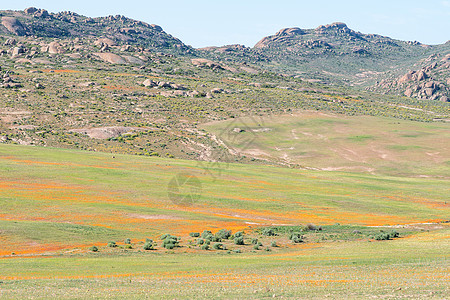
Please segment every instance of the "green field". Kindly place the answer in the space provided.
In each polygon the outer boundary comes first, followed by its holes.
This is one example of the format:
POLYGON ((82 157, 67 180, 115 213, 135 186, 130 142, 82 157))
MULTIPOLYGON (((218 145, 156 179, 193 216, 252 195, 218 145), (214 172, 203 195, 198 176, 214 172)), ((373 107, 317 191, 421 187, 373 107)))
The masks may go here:
POLYGON ((448 141, 450 137, 450 124, 437 122, 429 123, 423 123, 384 117, 364 116, 348 116, 330 113, 305 111, 282 115, 268 116, 258 118, 250 117, 211 123, 201 125, 204 129, 214 134, 219 138, 230 148, 243 155, 258 159, 277 162, 284 165, 297 165, 307 168, 334 171, 351 171, 400 176, 442 177, 448 179, 450 159, 450 150, 448 141), (232 132, 232 128, 240 128, 242 132, 232 132), (228 128, 228 132, 224 132, 224 128, 228 128))
POLYGON ((200 162, 162 158, 104 154, 92 152, 0 144, 0 298, 51 297, 55 292, 58 297, 90 297, 107 298, 117 296, 136 298, 148 297, 167 298, 261 298, 277 296, 306 298, 343 297, 357 298, 378 295, 392 298, 408 296, 420 297, 431 296, 442 298, 448 293, 449 226, 443 222, 449 217, 448 182, 445 178, 421 178, 284 168, 270 166, 200 162), (189 233, 210 230, 214 233, 222 228, 245 231, 246 245, 238 246, 227 240, 223 242, 229 250, 201 250, 189 233), (255 229, 266 226, 304 225, 309 223, 324 226, 323 231, 306 233, 304 243, 294 244, 283 235, 275 237, 260 236, 255 229), (379 225, 399 225, 400 238, 378 242, 371 235, 382 230, 392 230, 379 225), (181 237, 180 247, 170 250, 162 248, 159 238, 165 232, 181 237), (156 250, 145 252, 142 248, 146 237, 157 241, 156 250), (258 251, 253 248, 249 240, 258 236, 263 245, 258 251), (114 240, 120 247, 110 248, 105 245, 114 240), (362 237, 351 235, 355 228, 362 231, 362 237), (127 238, 132 240, 129 250, 123 241, 127 238), (94 244, 100 250, 95 253, 88 249, 94 244), (433 222, 429 225, 406 225, 433 222), (275 239, 278 247, 270 247, 275 239))

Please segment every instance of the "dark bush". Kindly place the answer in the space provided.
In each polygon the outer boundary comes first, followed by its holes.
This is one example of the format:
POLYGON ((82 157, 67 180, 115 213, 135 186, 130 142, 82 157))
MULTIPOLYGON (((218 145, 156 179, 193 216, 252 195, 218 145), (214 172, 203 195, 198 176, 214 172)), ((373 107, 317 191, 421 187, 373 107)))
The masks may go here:
POLYGON ((124 243, 127 244, 131 244, 131 240, 132 239, 128 238, 126 239, 125 239, 124 243))
POLYGON ((297 243, 299 243, 303 242, 303 237, 300 232, 295 232, 290 235, 289 239, 293 241, 291 242, 297 243))
POLYGON ((222 240, 223 239, 229 239, 231 236, 231 230, 222 229, 218 231, 215 235, 215 237, 222 240))
POLYGON ((374 237, 375 240, 391 240, 391 239, 399 237, 399 233, 396 231, 392 231, 390 232, 382 232, 374 237))
POLYGON ((256 238, 252 238, 251 243, 253 244, 257 244, 258 243, 258 239, 256 238))
POLYGON ((93 246, 88 249, 93 252, 98 252, 98 247, 94 246, 93 246))
POLYGON ((275 236, 276 234, 274 229, 269 227, 265 228, 264 227, 261 231, 262 236, 263 235, 270 236, 275 236))
POLYGON ((216 243, 213 245, 213 249, 218 250, 223 250, 223 244, 221 243, 216 243))
POLYGON ((114 247, 112 248, 116 247, 117 247, 117 246, 116 242, 112 241, 111 241, 106 245, 109 247, 114 247))
POLYGON ((201 235, 201 236, 203 239, 207 239, 212 240, 213 235, 211 231, 207 230, 204 230, 201 235))
POLYGON ((241 231, 239 231, 234 234, 234 238, 243 237, 244 233, 241 231))
POLYGON ((192 237, 199 237, 200 235, 200 233, 196 232, 192 232, 188 234, 192 237))
POLYGON ((243 236, 239 236, 241 237, 235 237, 234 239, 234 243, 237 245, 244 245, 244 240, 243 236))
POLYGON ((209 245, 205 245, 207 244, 203 245, 202 245, 201 249, 204 250, 208 250, 209 249, 209 245))
POLYGON ((153 243, 149 242, 146 242, 143 247, 144 250, 154 250, 153 243))
POLYGON ((176 237, 171 235, 165 235, 165 239, 163 241, 162 246, 167 249, 172 249, 179 246, 179 238, 176 237))

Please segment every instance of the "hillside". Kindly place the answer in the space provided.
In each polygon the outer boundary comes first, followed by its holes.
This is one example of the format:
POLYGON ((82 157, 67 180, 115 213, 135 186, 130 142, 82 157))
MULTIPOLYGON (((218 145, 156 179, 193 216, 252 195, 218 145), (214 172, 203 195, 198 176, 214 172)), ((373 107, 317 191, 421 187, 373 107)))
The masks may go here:
MULTIPOLYGON (((19 22, 16 27, 3 28, 5 34, 0 36, 1 90, 3 95, 0 99, 0 142, 80 149, 152 156, 162 156, 209 161, 284 164, 282 157, 273 157, 268 160, 240 154, 223 146, 218 135, 202 131, 200 124, 244 117, 258 116, 264 118, 305 110, 329 112, 350 116, 370 115, 425 122, 447 122, 450 114, 448 103, 403 97, 381 96, 376 92, 367 92, 348 87, 308 82, 300 78, 267 71, 268 65, 251 60, 256 51, 234 45, 215 58, 205 59, 200 56, 216 50, 198 51, 181 47, 165 47, 161 43, 147 44, 154 39, 161 41, 172 37, 153 26, 121 17, 109 17, 92 19, 71 13, 46 14, 41 10, 28 9, 24 12, 3 11, 2 18, 19 22), (67 34, 55 34, 53 38, 38 30, 46 26, 63 29, 67 34), (126 25, 135 28, 127 34, 132 40, 120 39, 125 35, 116 31, 126 25), (240 52, 242 58, 226 60, 228 55, 235 57, 240 52), (137 35, 146 33, 150 37, 140 39, 137 35), (74 15, 75 23, 64 17, 74 15), (23 31, 17 29, 19 23, 23 31)), ((285 44, 293 36, 303 37, 304 30, 285 30, 280 33, 285 44)), ((281 40, 274 37, 262 40, 259 47, 270 50, 281 40)), ((438 76, 428 77, 443 81, 446 74, 440 71, 438 76)), ((330 163, 336 167, 345 166, 338 160, 330 163)), ((439 84, 433 83, 434 90, 444 91, 439 84)), ((346 29, 343 34, 352 36, 353 32, 346 29)), ((409 49, 422 46, 404 44, 409 49)), ((317 168, 321 166, 307 163, 308 167, 317 168)), ((388 38, 372 37, 383 41, 388 38)), ((343 49, 351 49, 342 44, 343 49)), ((365 135, 361 130, 357 135, 365 135)), ((294 164, 303 165, 302 161, 294 164)))
POLYGON ((178 39, 163 31, 161 27, 157 25, 131 19, 120 15, 95 18, 86 17, 73 12, 68 12, 50 13, 44 9, 39 9, 31 7, 21 11, 0 11, 1 20, 0 33, 7 35, 22 36, 39 39, 41 41, 49 38, 54 39, 91 39, 98 40, 104 50, 119 44, 126 44, 135 45, 157 51, 181 53, 188 53, 192 52, 192 48, 184 44, 178 39))
POLYGON ((380 87, 372 90, 403 95, 407 87, 397 89, 393 80, 408 72, 415 71, 425 64, 423 71, 426 78, 421 78, 419 83, 426 85, 428 81, 440 80, 434 84, 437 88, 431 92, 415 94, 409 92, 405 95, 426 99, 447 101, 449 94, 449 83, 445 80, 449 79, 448 56, 450 52, 450 43, 439 45, 426 45, 418 42, 402 41, 375 34, 366 34, 352 30, 343 23, 335 23, 327 25, 323 25, 314 29, 286 28, 279 31, 274 35, 262 38, 253 48, 238 47, 234 46, 214 47, 201 49, 213 58, 228 58, 240 61, 250 61, 268 70, 273 70, 310 81, 338 85, 348 85, 363 88, 380 87), (439 76, 434 77, 435 70, 440 69, 439 76), (388 81, 392 84, 387 86, 388 81))

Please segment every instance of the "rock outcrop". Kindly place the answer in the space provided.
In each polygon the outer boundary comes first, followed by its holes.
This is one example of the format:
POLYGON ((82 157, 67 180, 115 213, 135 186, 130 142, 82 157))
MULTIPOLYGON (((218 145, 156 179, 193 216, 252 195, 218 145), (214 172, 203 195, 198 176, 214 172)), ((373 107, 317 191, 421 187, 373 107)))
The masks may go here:
POLYGON ((17 19, 13 17, 2 17, 2 25, 11 33, 19 36, 23 36, 28 34, 28 32, 22 23, 17 19))

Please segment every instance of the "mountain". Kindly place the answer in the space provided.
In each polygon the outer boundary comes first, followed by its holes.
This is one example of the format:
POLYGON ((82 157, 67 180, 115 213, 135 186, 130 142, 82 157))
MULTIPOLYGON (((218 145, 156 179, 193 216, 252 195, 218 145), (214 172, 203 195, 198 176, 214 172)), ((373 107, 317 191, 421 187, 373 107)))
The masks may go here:
POLYGON ((70 11, 55 13, 49 13, 47 10, 31 7, 21 11, 0 11, 0 33, 7 35, 41 38, 66 39, 82 38, 93 39, 104 38, 110 40, 109 45, 117 43, 124 43, 148 48, 153 50, 187 54, 193 51, 192 47, 186 45, 178 39, 165 32, 160 26, 131 19, 120 15, 95 18, 86 17, 70 11))
MULTIPOLYGON (((245 59, 257 64, 265 69, 301 78, 305 80, 340 85, 349 85, 357 87, 386 92, 386 84, 395 85, 394 81, 406 73, 420 69, 419 65, 431 59, 436 61, 437 66, 441 71, 439 77, 448 78, 449 72, 445 61, 450 53, 450 43, 439 45, 426 45, 418 42, 402 41, 375 34, 366 34, 352 30, 346 24, 339 22, 327 25, 322 25, 314 29, 302 29, 297 27, 281 29, 276 34, 263 38, 252 48, 223 46, 200 49, 214 59, 233 59, 239 61, 245 59)), ((438 84, 440 93, 436 94, 413 93, 407 92, 408 96, 419 96, 428 99, 440 99, 449 93, 447 80, 440 79, 438 84)), ((389 92, 403 95, 409 87, 389 88, 389 92)), ((427 68, 427 78, 435 77, 429 72, 434 68, 427 68)))

